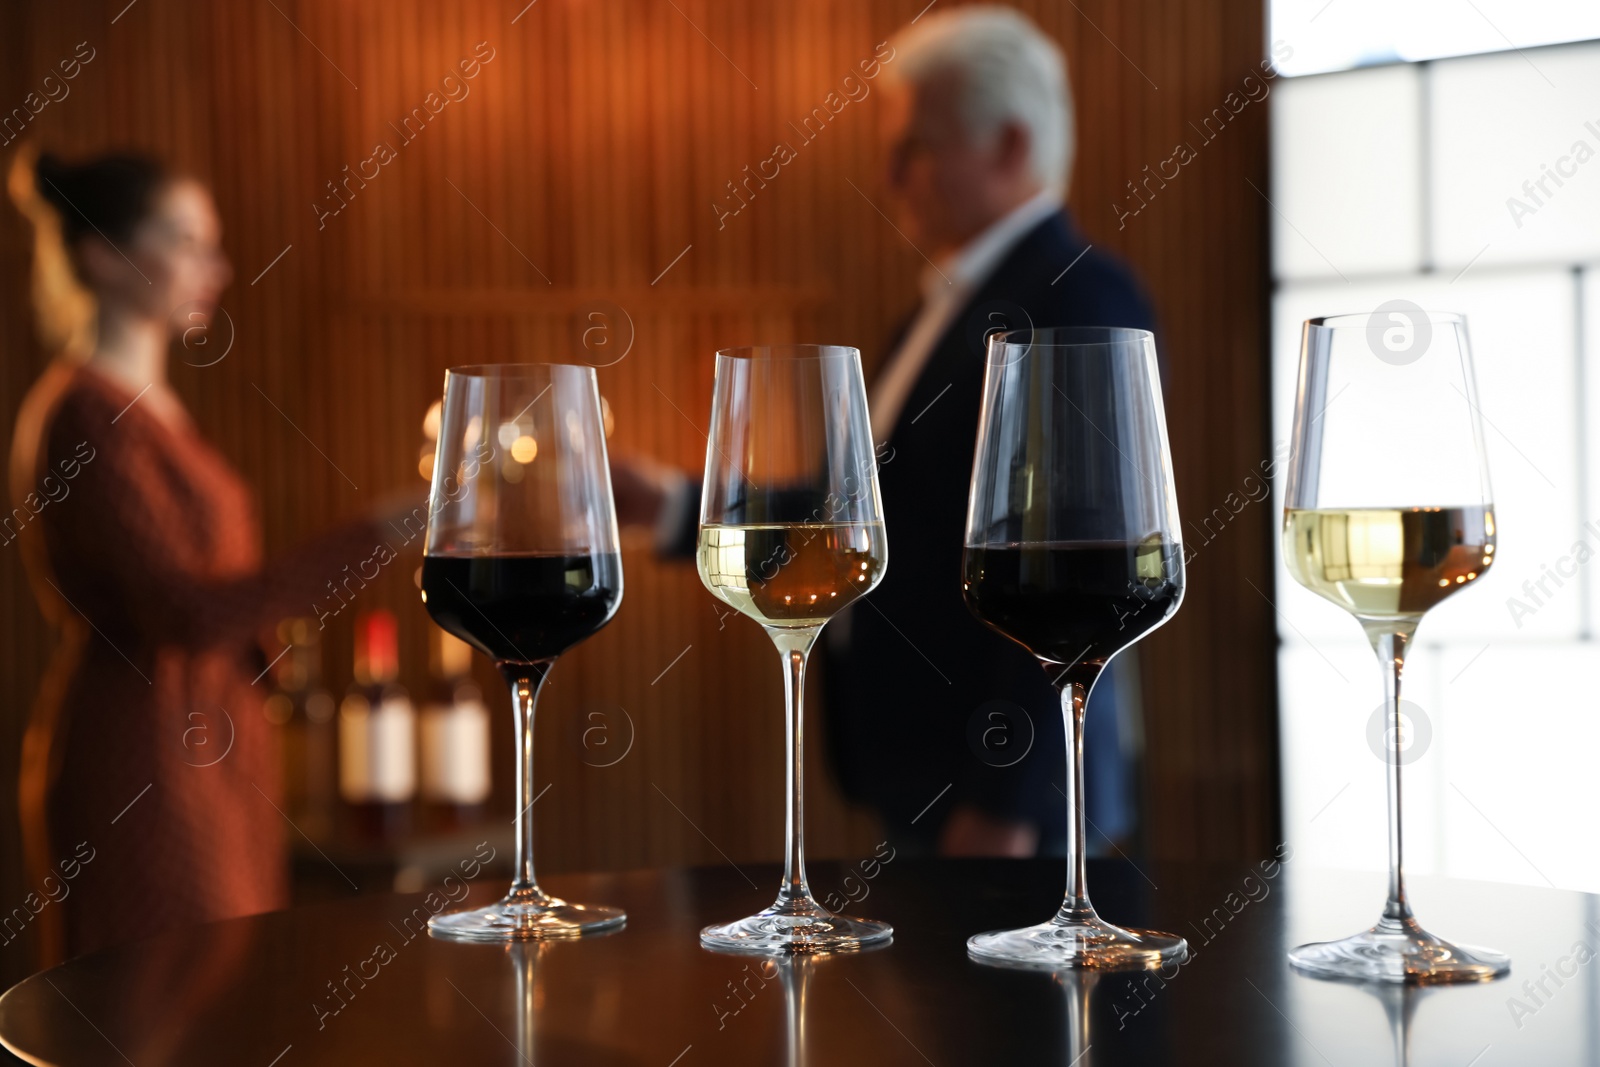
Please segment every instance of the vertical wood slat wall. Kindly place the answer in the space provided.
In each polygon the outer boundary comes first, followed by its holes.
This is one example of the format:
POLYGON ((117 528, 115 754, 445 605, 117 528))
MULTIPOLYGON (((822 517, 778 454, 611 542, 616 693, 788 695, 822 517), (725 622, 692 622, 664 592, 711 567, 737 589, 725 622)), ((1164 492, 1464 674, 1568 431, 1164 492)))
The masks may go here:
MULTIPOLYGON (((923 3, 820 0, 781 5, 735 0, 463 0, 459 3, 147 0, 66 0, 0 11, 0 107, 10 112, 80 40, 97 50, 63 100, 45 107, 29 128, 47 146, 71 155, 123 144, 151 150, 214 186, 237 276, 224 300, 237 337, 221 364, 172 372, 205 431, 259 489, 268 548, 280 549, 400 486, 416 487, 421 417, 451 363, 581 357, 591 309, 624 310, 634 339, 626 358, 599 373, 617 422, 611 448, 701 466, 714 348, 760 340, 813 339, 857 344, 873 368, 892 322, 909 308, 922 258, 881 218, 876 97, 850 105, 810 144, 790 129, 923 3), (483 41, 495 56, 409 145, 392 129, 483 41), (799 155, 721 227, 711 204, 781 139, 799 155), (398 154, 319 230, 313 206, 382 140, 398 154)), ((1130 259, 1155 297, 1170 375, 1167 405, 1182 509, 1193 520, 1212 513, 1267 453, 1265 215, 1265 104, 1252 104, 1208 144, 1191 127, 1222 104, 1266 54, 1261 5, 1253 0, 1086 0, 1080 5, 1021 3, 1066 49, 1077 101, 1079 148, 1071 199, 1089 239, 1130 259), (1136 208, 1128 187, 1185 140, 1199 153, 1138 215, 1119 220, 1112 202, 1136 208)), ((782 812, 780 683, 776 659, 760 632, 740 619, 723 622, 689 566, 658 563, 639 545, 626 554, 626 604, 613 624, 562 662, 541 720, 540 865, 554 870, 778 858, 782 812), (621 707, 638 731, 633 753, 612 768, 586 766, 574 722, 621 707)), ((1255 504, 1198 552, 1182 612, 1144 646, 1147 845, 1157 856, 1253 856, 1277 833, 1274 653, 1268 590, 1272 518, 1255 504)), ((0 911, 22 900, 13 790, 21 731, 51 649, 12 546, 0 555, 0 911)), ((0 210, 0 412, 5 428, 42 363, 27 320, 27 240, 16 213, 0 210)), ((813 743, 810 835, 816 855, 867 855, 877 828, 837 797, 813 743)), ((363 595, 401 614, 409 684, 423 684, 425 624, 407 563, 363 595)), ((329 681, 348 680, 349 613, 330 627, 329 681)), ((0 980, 26 972, 21 942, 0 950, 0 980)), ((507 764, 508 716, 497 717, 497 773, 507 764)), ((509 809, 507 774, 499 773, 497 801, 509 809)))

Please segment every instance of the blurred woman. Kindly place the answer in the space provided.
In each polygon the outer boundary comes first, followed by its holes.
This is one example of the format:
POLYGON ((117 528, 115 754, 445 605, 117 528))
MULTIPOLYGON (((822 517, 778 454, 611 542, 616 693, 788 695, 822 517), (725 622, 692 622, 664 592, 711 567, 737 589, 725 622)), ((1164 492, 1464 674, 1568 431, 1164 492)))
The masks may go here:
POLYGON ((176 331, 206 326, 231 275, 216 209, 205 187, 142 156, 109 156, 74 164, 23 154, 11 172, 11 195, 36 228, 34 301, 42 341, 57 357, 28 394, 19 416, 11 459, 12 512, 0 523, 5 539, 20 538, 35 596, 62 638, 24 738, 20 804, 31 885, 44 887, 51 900, 37 912, 47 957, 78 954, 175 924, 207 921, 286 906, 288 893, 275 749, 262 709, 264 661, 255 637, 265 625, 306 609, 342 567, 370 556, 383 535, 374 523, 356 523, 264 567, 252 494, 224 458, 204 440, 166 378, 168 349, 176 331))

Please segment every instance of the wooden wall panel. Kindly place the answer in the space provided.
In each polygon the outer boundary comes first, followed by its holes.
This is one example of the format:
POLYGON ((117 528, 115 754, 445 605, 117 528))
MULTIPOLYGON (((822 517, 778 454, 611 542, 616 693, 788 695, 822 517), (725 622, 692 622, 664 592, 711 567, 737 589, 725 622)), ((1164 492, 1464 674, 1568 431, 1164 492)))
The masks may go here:
MULTIPOLYGON (((67 0, 0 11, 0 105, 8 108, 82 39, 98 50, 65 99, 33 124, 44 144, 70 154, 135 144, 209 180, 224 214, 236 279, 224 302, 238 334, 228 358, 207 370, 176 366, 173 377, 207 433, 259 489, 268 547, 279 550, 398 486, 416 486, 420 418, 450 363, 580 357, 582 313, 604 300, 627 311, 635 338, 626 359, 599 372, 617 421, 611 448, 701 466, 714 348, 759 340, 806 339, 856 343, 875 367, 891 323, 908 309, 921 259, 854 188, 881 203, 875 98, 850 106, 721 229, 711 204, 844 77, 924 2, 821 0, 779 5, 737 0, 461 0, 457 2, 67 0), (496 50, 469 88, 403 147, 393 128, 481 40, 496 50), (312 205, 381 139, 399 155, 320 228, 312 205)), ((1253 104, 1137 216, 1120 222, 1111 205, 1246 76, 1266 53, 1256 0, 1030 0, 1022 4, 1066 49, 1077 97, 1080 145, 1071 199, 1090 238, 1131 259, 1156 297, 1171 375, 1168 411, 1183 509, 1208 514, 1267 453, 1265 204, 1246 180, 1265 190, 1265 108, 1253 104)), ((751 623, 720 619, 690 567, 660 564, 638 546, 626 552, 626 604, 613 625, 562 661, 538 730, 550 801, 539 806, 541 869, 618 867, 778 858, 782 809, 780 684, 774 654, 751 623), (586 767, 571 727, 587 710, 625 707, 638 732, 634 752, 615 768, 586 767)), ((1236 856, 1265 850, 1277 829, 1272 610, 1245 582, 1267 590, 1272 519, 1257 505, 1199 553, 1182 613, 1146 645, 1147 845, 1161 856, 1236 856)), ((0 551, 0 907, 24 895, 14 842, 17 743, 50 646, 12 550, 0 551)), ((25 235, 13 211, 0 211, 0 418, 6 426, 42 362, 27 325, 25 235)), ((810 839, 814 855, 865 855, 877 828, 836 796, 814 743, 810 839)), ((401 613, 411 685, 421 686, 425 622, 406 562, 364 595, 401 613)), ((339 618, 329 641, 331 683, 348 679, 349 617, 339 618)), ((24 946, 0 950, 0 981, 25 970, 24 946)), ((501 807, 510 808, 504 751, 495 764, 501 807)))

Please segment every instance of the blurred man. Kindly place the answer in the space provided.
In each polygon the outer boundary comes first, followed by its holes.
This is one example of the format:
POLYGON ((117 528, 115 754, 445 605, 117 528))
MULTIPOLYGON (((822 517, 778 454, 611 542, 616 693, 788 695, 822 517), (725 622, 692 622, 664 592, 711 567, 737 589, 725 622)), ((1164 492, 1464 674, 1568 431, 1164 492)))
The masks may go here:
MULTIPOLYGON (((1070 96, 1061 52, 1023 14, 1001 7, 969 7, 924 17, 896 37, 883 102, 887 180, 901 229, 926 260, 920 307, 904 322, 870 391, 872 427, 881 458, 880 479, 892 561, 882 585, 825 630, 828 731, 836 769, 848 794, 877 808, 896 847, 955 855, 1029 855, 1062 850, 1066 833, 1063 727, 1057 694, 1031 654, 982 626, 965 608, 959 583, 967 498, 978 421, 987 333, 1026 325, 1152 327, 1151 312, 1126 268, 1082 241, 1063 206, 1074 147, 1070 96)), ((1086 730, 1090 840, 1124 837, 1133 827, 1130 762, 1120 745, 1113 670, 1095 688, 1086 730)), ((655 524, 664 551, 691 551, 698 488, 681 475, 649 464, 620 463, 615 474, 619 513, 655 524)))

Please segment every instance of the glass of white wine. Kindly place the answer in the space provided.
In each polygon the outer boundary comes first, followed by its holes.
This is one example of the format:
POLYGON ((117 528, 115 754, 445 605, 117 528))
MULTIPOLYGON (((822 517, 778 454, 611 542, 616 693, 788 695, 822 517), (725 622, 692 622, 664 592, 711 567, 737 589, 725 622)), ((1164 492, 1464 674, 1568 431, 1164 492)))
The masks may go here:
POLYGON ((1386 723, 1390 878, 1386 906, 1376 926, 1341 940, 1303 945, 1288 953, 1294 967, 1318 977, 1414 983, 1482 981, 1507 973, 1510 960, 1498 952, 1449 943, 1427 932, 1414 920, 1403 878, 1401 765, 1405 735, 1400 708, 1401 679, 1406 653, 1425 612, 1482 577, 1495 560, 1496 528, 1465 319, 1459 314, 1431 312, 1396 301, 1371 314, 1310 319, 1304 326, 1283 536, 1285 562, 1298 583, 1352 613, 1365 632, 1383 670, 1386 723))
POLYGON ((715 950, 769 954, 818 953, 854 949, 889 939, 893 931, 887 923, 832 914, 814 899, 806 881, 803 839, 803 679, 808 655, 827 620, 877 585, 887 566, 887 547, 859 351, 840 346, 790 345, 737 348, 718 351, 699 529, 698 566, 703 583, 715 595, 762 626, 780 653, 785 686, 787 819, 784 878, 776 900, 765 912, 702 930, 702 944, 715 950))

